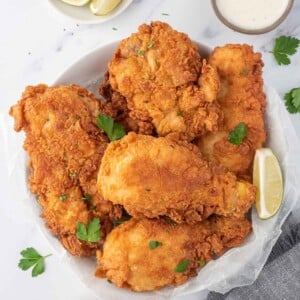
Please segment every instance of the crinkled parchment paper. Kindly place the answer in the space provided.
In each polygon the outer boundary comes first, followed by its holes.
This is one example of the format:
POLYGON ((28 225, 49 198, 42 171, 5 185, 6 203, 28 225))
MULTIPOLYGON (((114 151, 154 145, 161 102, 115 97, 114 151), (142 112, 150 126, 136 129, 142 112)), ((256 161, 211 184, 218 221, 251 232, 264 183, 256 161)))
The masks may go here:
POLYGON ((278 214, 269 220, 259 220, 254 207, 252 210, 253 232, 240 247, 229 250, 222 257, 208 263, 199 273, 197 277, 192 278, 184 285, 174 288, 167 288, 150 293, 136 293, 117 288, 108 282, 94 277, 96 262, 94 258, 76 258, 69 255, 52 234, 45 228, 43 219, 39 217, 41 210, 35 196, 31 194, 27 187, 28 171, 26 167, 28 158, 22 148, 24 135, 15 133, 12 128, 14 123, 7 115, 1 114, 1 131, 3 136, 11 188, 15 201, 19 201, 29 213, 31 217, 46 237, 63 263, 73 269, 78 275, 84 284, 90 289, 101 299, 111 300, 116 299, 166 299, 181 295, 187 295, 202 290, 202 299, 206 295, 208 290, 224 293, 235 287, 251 284, 257 277, 265 263, 273 246, 281 232, 281 226, 296 203, 300 201, 300 143, 282 101, 274 90, 269 87, 265 87, 267 98, 267 108, 265 117, 268 130, 268 140, 266 146, 272 148, 280 162, 284 180, 284 201, 278 214))

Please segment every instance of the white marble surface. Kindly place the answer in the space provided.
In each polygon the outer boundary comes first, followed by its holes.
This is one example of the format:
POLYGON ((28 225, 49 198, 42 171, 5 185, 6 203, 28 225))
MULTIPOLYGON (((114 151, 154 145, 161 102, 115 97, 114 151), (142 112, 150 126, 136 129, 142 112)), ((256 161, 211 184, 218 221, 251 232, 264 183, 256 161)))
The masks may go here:
MULTIPOLYGON (((20 1, 1 1, 0 24, 1 37, 0 48, 0 113, 7 113, 10 106, 17 101, 25 86, 42 82, 51 84, 62 71, 75 60, 92 49, 118 39, 125 37, 136 30, 139 24, 153 20, 160 20, 168 22, 176 29, 187 33, 192 39, 209 45, 213 47, 227 43, 248 43, 254 45, 255 50, 262 52, 265 64, 264 75, 266 84, 275 87, 281 97, 292 88, 300 86, 300 49, 292 58, 292 64, 288 66, 278 66, 269 52, 273 47, 274 38, 282 34, 295 36, 300 39, 300 0, 295 0, 294 6, 288 18, 276 29, 269 33, 261 35, 246 35, 235 32, 225 27, 216 17, 213 12, 209 0, 134 0, 131 6, 121 15, 105 24, 93 25, 81 25, 63 18, 53 11, 46 0, 24 0, 20 1), (168 12, 168 16, 161 15, 168 12)), ((18 202, 11 198, 11 189, 17 186, 11 187, 7 174, 6 162, 9 158, 4 153, 4 139, 0 139, 0 179, 1 185, 0 218, 1 238, 0 299, 37 299, 49 300, 55 299, 96 300, 97 298, 86 289, 72 272, 59 264, 59 259, 54 256, 48 258, 45 274, 36 278, 31 278, 30 273, 20 271, 17 267, 20 252, 23 248, 32 246, 37 248, 42 254, 51 251, 51 247, 30 219, 18 202)), ((300 114, 290 116, 300 138, 300 114)), ((188 299, 198 299, 196 295, 188 299)))

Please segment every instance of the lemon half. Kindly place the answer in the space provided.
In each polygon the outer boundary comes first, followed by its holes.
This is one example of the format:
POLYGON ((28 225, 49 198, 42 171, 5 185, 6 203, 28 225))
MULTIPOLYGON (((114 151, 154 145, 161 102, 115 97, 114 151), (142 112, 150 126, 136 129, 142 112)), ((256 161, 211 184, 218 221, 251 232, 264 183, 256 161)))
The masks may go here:
POLYGON ((65 3, 76 6, 83 6, 90 2, 90 0, 60 0, 63 1, 65 3))
POLYGON ((276 157, 270 148, 262 148, 256 150, 254 159, 253 176, 253 183, 258 189, 256 197, 256 208, 260 219, 267 219, 275 215, 279 209, 281 205, 283 196, 283 186, 282 175, 279 163, 276 157))
POLYGON ((92 2, 90 4, 90 9, 93 14, 98 15, 105 15, 112 11, 112 10, 116 8, 116 6, 122 1, 120 0, 92 0, 92 2))

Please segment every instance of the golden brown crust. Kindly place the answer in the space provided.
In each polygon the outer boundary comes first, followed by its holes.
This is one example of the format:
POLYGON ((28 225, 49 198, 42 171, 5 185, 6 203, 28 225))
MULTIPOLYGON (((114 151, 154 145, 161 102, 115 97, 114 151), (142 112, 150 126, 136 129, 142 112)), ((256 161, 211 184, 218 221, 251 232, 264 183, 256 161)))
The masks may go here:
POLYGON ((164 215, 168 216, 178 223, 185 222, 194 223, 206 218, 213 213, 228 216, 241 216, 245 214, 254 202, 256 189, 249 183, 237 180, 234 174, 225 171, 221 168, 216 167, 201 159, 201 153, 194 145, 162 137, 158 138, 130 133, 126 137, 109 145, 106 150, 100 167, 97 186, 104 199, 109 200, 116 204, 123 205, 127 212, 131 215, 138 218, 143 217, 153 218, 164 215))
POLYGON ((135 291, 145 291, 154 290, 169 285, 178 285, 182 284, 192 276, 196 275, 198 270, 215 255, 220 255, 229 248, 240 245, 251 230, 251 225, 249 221, 244 218, 238 219, 219 217, 211 217, 210 219, 197 224, 191 225, 183 224, 177 225, 171 224, 163 220, 135 219, 128 221, 116 228, 108 235, 102 251, 97 251, 98 267, 96 271, 96 276, 102 277, 106 277, 113 282, 116 286, 128 288, 135 291), (184 260, 188 260, 189 264, 185 272, 180 273, 175 271, 176 266, 184 260), (154 249, 150 249, 149 244, 150 241, 157 241, 163 244, 154 249))
POLYGON ((31 86, 27 87, 20 101, 10 109, 10 114, 15 118, 15 127, 17 131, 24 130, 26 134, 24 145, 30 159, 30 172, 29 183, 31 191, 36 194, 43 209, 42 217, 46 219, 46 224, 58 238, 62 240, 63 245, 74 255, 90 255, 96 251, 95 245, 90 245, 80 242, 76 242, 76 222, 86 223, 96 216, 102 218, 109 214, 121 215, 121 209, 103 200, 96 188, 96 178, 102 156, 108 143, 107 139, 95 125, 95 120, 103 105, 87 90, 75 85, 51 87, 42 84, 35 87, 31 86), (92 203, 82 200, 86 193, 92 198, 92 203), (97 206, 95 210, 91 210, 93 205, 97 206))
POLYGON ((197 46, 184 34, 174 30, 167 24, 160 22, 153 22, 149 25, 144 24, 139 27, 139 32, 122 41, 115 53, 114 58, 109 64, 109 82, 112 91, 110 95, 116 94, 126 99, 129 118, 134 119, 138 129, 142 126, 142 130, 133 130, 140 133, 145 133, 144 127, 145 123, 153 125, 158 135, 163 136, 176 132, 182 139, 191 140, 195 137, 203 134, 208 131, 217 131, 219 123, 222 119, 222 112, 215 100, 219 87, 219 79, 215 68, 209 65, 204 61, 202 67, 197 46))
POLYGON ((266 138, 266 134, 263 116, 266 104, 263 88, 262 70, 263 64, 260 53, 253 52, 253 48, 248 45, 228 44, 222 47, 216 47, 209 58, 209 63, 217 69, 221 82, 221 88, 218 97, 218 101, 224 113, 224 122, 223 127, 216 133, 209 133, 199 139, 198 145, 203 154, 212 161, 219 163, 232 171, 241 175, 250 175, 251 171, 254 154, 256 149, 262 147, 266 138), (244 122, 248 128, 248 133, 241 145, 237 146, 232 144, 227 140, 228 134, 239 122, 244 122))

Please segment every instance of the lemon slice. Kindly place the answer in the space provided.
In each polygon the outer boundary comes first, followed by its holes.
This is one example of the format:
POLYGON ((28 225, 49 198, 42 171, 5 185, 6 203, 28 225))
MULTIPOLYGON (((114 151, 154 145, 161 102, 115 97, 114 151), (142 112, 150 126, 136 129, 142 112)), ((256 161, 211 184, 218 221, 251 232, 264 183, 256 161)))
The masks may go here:
POLYGON ((273 153, 271 149, 267 148, 256 149, 254 160, 253 177, 253 183, 258 189, 256 197, 256 206, 259 218, 263 219, 267 219, 275 215, 281 206, 283 194, 283 184, 281 170, 278 161, 276 157, 273 153))
POLYGON ((92 0, 92 1, 90 4, 90 9, 93 14, 98 15, 105 15, 112 11, 121 1, 122 0, 92 0))
POLYGON ((78 6, 83 6, 90 2, 90 0, 60 0, 63 2, 71 5, 78 6))

